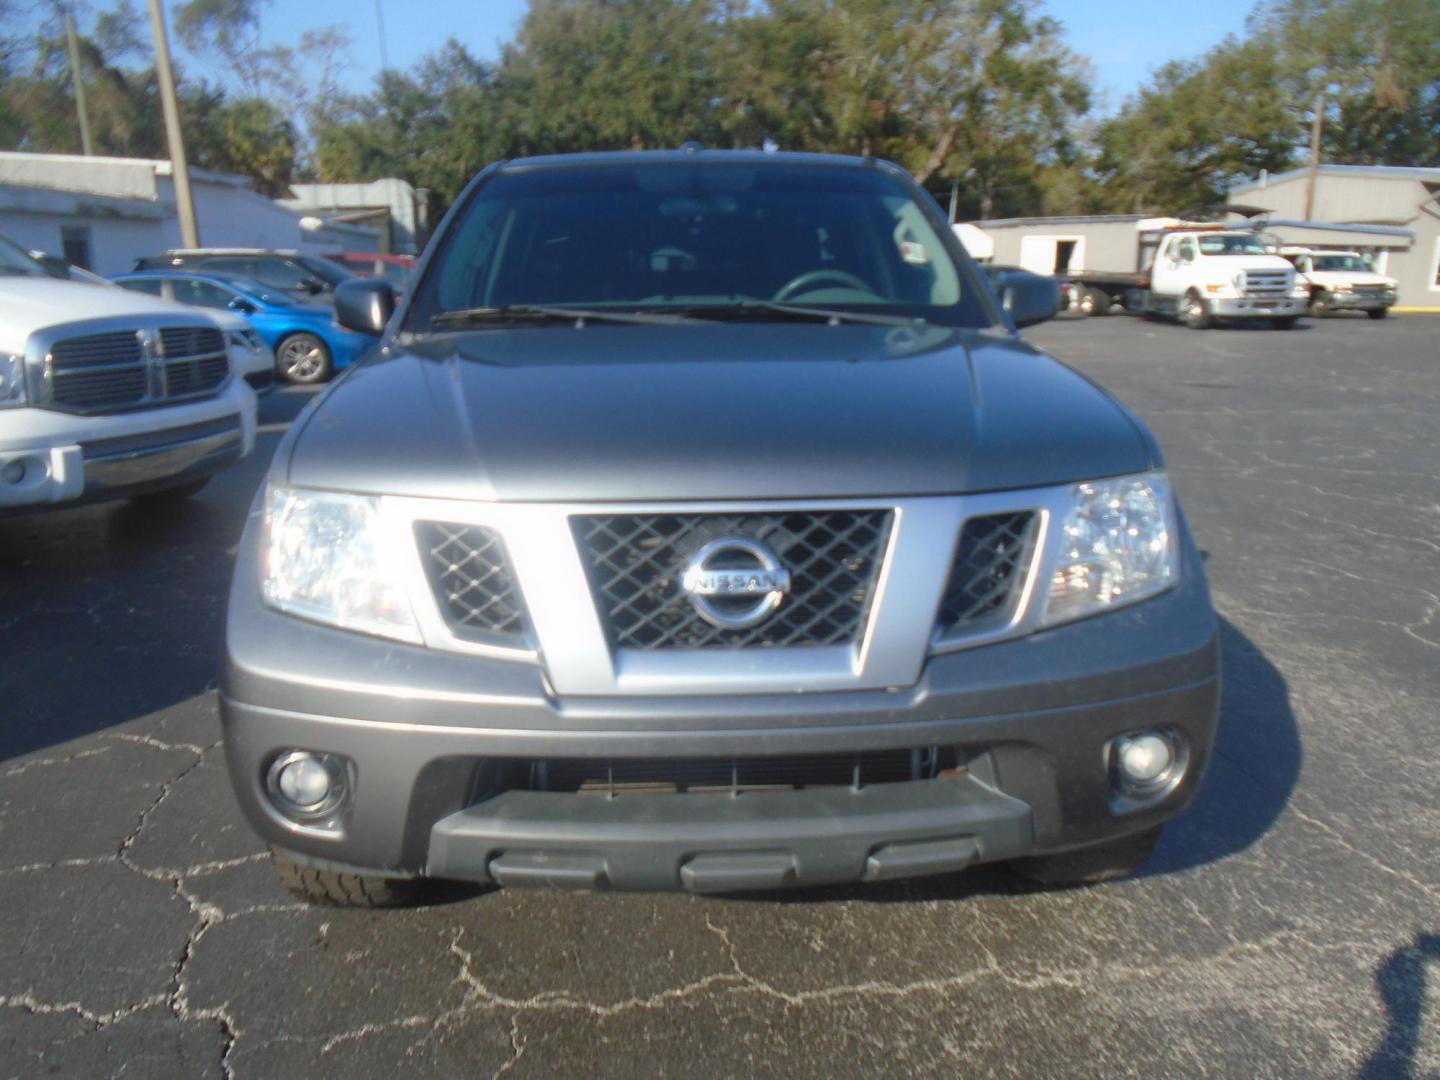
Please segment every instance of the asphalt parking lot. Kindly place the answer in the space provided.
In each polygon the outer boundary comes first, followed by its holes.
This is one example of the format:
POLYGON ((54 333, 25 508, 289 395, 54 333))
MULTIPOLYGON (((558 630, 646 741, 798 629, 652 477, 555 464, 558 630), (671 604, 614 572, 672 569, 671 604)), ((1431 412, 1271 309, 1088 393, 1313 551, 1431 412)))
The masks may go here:
POLYGON ((0 1075, 272 1076, 385 1075, 398 1069, 457 1075, 699 1075, 1432 1076, 1440 1072, 1440 815, 1436 795, 1440 646, 1440 320, 1337 318, 1284 331, 1231 329, 1204 333, 1117 317, 1048 323, 1029 336, 1115 391, 1155 427, 1202 549, 1223 623, 1225 687, 1219 750, 1197 805, 1172 827, 1141 877, 1089 890, 1041 892, 996 869, 903 884, 732 898, 452 890, 427 909, 384 913, 307 908, 286 894, 233 804, 220 752, 214 684, 225 594, 242 521, 269 454, 306 395, 286 391, 263 401, 260 452, 165 517, 118 505, 0 521, 0 1075))

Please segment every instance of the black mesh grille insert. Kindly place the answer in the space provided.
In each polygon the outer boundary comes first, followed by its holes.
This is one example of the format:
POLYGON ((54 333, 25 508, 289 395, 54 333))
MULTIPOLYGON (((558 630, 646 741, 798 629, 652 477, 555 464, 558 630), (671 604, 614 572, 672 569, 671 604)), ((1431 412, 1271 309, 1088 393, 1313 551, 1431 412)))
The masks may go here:
POLYGON ((499 533, 489 527, 438 522, 418 522, 415 528, 423 562, 439 606, 456 635, 470 640, 521 648, 527 643, 524 610, 499 533))
POLYGON ((571 521, 589 570, 600 613, 616 647, 633 649, 776 647, 844 644, 855 640, 863 628, 892 520, 888 510, 830 510, 727 514, 658 514, 577 516, 571 521), (742 537, 766 545, 791 574, 791 588, 776 611, 757 625, 743 629, 722 629, 703 619, 682 589, 683 574, 692 555, 711 540, 742 537))
POLYGON ((976 632, 1008 619, 1023 590, 1038 527, 1038 514, 1033 511, 1020 511, 970 518, 963 526, 939 613, 938 624, 942 633, 976 632))
POLYGON ((160 330, 161 350, 167 359, 213 354, 225 352, 224 338, 220 331, 212 328, 194 327, 167 327, 160 330))
POLYGON ((954 748, 926 747, 851 753, 778 757, 619 759, 538 759, 530 762, 530 787, 534 790, 615 796, 664 793, 731 794, 747 791, 824 787, 857 787, 931 779, 956 764, 954 748))

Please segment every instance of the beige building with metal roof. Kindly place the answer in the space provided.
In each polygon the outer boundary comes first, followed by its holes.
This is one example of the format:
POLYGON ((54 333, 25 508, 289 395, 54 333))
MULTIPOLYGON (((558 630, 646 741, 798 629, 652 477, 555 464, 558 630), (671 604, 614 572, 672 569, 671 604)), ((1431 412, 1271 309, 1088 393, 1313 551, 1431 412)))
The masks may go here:
POLYGON ((1306 215, 1310 169, 1301 168, 1243 183, 1230 190, 1231 202, 1270 211, 1269 231, 1283 233, 1287 243, 1306 243, 1318 248, 1366 250, 1365 236, 1380 228, 1409 230, 1414 237, 1406 247, 1373 245, 1376 269, 1399 280, 1399 302, 1393 310, 1440 312, 1440 168, 1321 165, 1317 173, 1311 220, 1341 227, 1309 235, 1299 223, 1306 215), (1289 229, 1279 228, 1277 219, 1285 222, 1289 229))

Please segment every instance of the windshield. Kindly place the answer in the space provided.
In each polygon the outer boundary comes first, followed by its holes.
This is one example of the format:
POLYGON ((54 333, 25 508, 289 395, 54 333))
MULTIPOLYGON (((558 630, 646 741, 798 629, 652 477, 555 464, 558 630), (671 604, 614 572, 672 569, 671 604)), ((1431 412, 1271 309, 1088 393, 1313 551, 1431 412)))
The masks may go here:
POLYGON ((324 258, 308 256, 297 256, 296 261, 317 278, 323 282, 332 286, 355 277, 353 273, 330 260, 324 258))
POLYGON ((1201 253, 1210 256, 1247 255, 1267 255, 1267 250, 1259 238, 1250 234, 1218 234, 1206 235, 1202 234, 1198 239, 1201 253))
POLYGON ((985 326, 990 320, 937 231, 905 185, 876 169, 711 161, 523 169, 497 175, 482 186, 446 232, 440 248, 417 289, 407 328, 428 328, 441 312, 546 305, 618 310, 721 309, 751 300, 907 316, 950 325, 985 326))
POLYGON ((252 299, 271 306, 286 307, 294 306, 295 298, 287 293, 273 289, 255 280, 238 276, 226 276, 218 279, 252 299))
POLYGON ((1328 256, 1318 256, 1313 259, 1313 266, 1316 271, 1359 271, 1364 272, 1370 270, 1364 260, 1357 256, 1351 255, 1332 255, 1328 256))
POLYGON ((5 238, 0 237, 0 276, 23 276, 46 277, 51 276, 42 266, 22 249, 5 238))

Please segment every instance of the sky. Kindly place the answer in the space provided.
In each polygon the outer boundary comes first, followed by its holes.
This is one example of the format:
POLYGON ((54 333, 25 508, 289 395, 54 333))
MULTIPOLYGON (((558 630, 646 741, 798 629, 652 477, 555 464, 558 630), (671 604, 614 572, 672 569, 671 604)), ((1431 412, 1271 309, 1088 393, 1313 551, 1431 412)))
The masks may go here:
MULTIPOLYGON (((305 29, 334 24, 345 26, 353 41, 345 82, 353 91, 365 91, 381 67, 379 19, 383 17, 387 58, 392 67, 406 69, 453 35, 481 58, 493 58, 515 32, 527 6, 526 0, 275 0, 265 11, 261 34, 268 43, 292 43, 305 29)), ((1041 0, 1042 9, 1061 23, 1071 49, 1093 60, 1098 92, 1097 112, 1112 113, 1156 68, 1168 60, 1196 58, 1230 34, 1240 35, 1255 0, 1208 0, 1203 4, 1176 6, 1163 0, 1041 0)))

